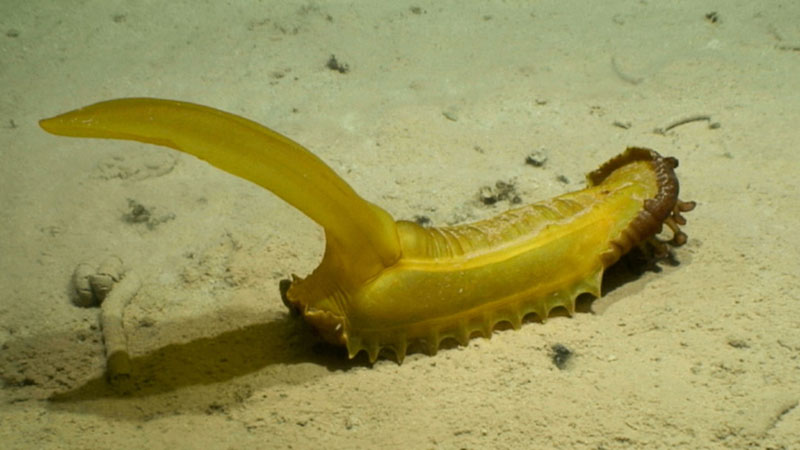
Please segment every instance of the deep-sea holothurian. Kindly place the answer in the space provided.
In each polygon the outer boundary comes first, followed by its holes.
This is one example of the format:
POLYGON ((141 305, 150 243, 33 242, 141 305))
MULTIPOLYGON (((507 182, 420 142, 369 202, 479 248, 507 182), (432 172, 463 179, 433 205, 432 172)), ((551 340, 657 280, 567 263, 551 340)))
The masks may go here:
POLYGON ((294 277, 285 294, 286 302, 304 317, 328 341, 346 347, 351 358, 364 349, 373 362, 384 347, 393 350, 399 362, 403 360, 410 342, 420 343, 433 355, 443 339, 452 338, 463 344, 475 333, 488 337, 498 322, 507 322, 517 329, 526 315, 534 313, 544 320, 553 308, 562 307, 572 314, 577 296, 585 292, 599 297, 602 272, 635 246, 651 242, 663 249, 665 244, 655 238, 665 223, 673 232, 672 245, 682 245, 687 237, 678 227, 686 222, 680 213, 692 210, 694 203, 678 200, 677 160, 648 149, 632 147, 588 174, 585 189, 506 211, 493 218, 469 224, 441 228, 423 227, 411 221, 395 221, 387 211, 365 200, 321 160, 299 144, 263 126, 242 117, 197 104, 149 98, 127 98, 98 103, 39 122, 43 129, 56 135, 134 140, 170 147, 195 156, 219 168, 268 189, 321 225, 325 229, 326 247, 322 262, 307 278, 294 277))

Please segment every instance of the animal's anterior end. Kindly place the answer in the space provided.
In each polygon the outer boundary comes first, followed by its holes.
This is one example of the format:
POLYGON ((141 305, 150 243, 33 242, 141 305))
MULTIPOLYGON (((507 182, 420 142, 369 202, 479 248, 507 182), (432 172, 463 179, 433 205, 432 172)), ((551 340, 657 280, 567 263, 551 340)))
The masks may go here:
POLYGON ((347 294, 344 328, 350 357, 363 350, 373 362, 383 347, 394 350, 398 361, 402 361, 409 342, 423 342, 429 354, 434 354, 443 339, 452 338, 463 344, 474 334, 489 336, 498 322, 509 322, 516 328, 525 315, 534 313, 544 322, 553 309, 561 307, 571 312, 578 296, 583 293, 599 296, 603 271, 631 249, 652 242, 665 224, 675 233, 669 243, 678 246, 687 241, 679 226, 687 223, 681 213, 692 210, 695 203, 678 200, 679 185, 674 171, 679 161, 645 148, 630 148, 587 176, 589 188, 508 211, 492 219, 467 225, 441 228, 424 228, 402 222, 398 228, 404 257, 374 280, 347 294))
POLYGON ((248 119, 201 105, 158 99, 121 99, 96 104, 39 122, 43 129, 58 135, 128 139, 163 145, 197 156, 221 169, 269 189, 325 228, 326 246, 322 262, 309 276, 281 282, 281 295, 285 303, 318 330, 326 341, 346 347, 351 358, 364 351, 373 362, 384 348, 395 352, 397 362, 402 362, 411 343, 421 344, 432 355, 447 338, 465 344, 474 335, 490 336, 497 323, 507 322, 517 329, 527 315, 535 314, 544 321, 557 307, 573 312, 576 298, 583 293, 599 296, 603 271, 632 248, 655 240, 665 224, 674 236, 663 245, 683 246, 688 236, 679 228, 687 222, 682 214, 692 210, 696 203, 678 200, 677 160, 644 148, 629 148, 587 175, 587 188, 504 212, 493 219, 453 227, 425 228, 413 222, 395 221, 387 212, 357 195, 348 184, 318 158, 295 142, 248 119))

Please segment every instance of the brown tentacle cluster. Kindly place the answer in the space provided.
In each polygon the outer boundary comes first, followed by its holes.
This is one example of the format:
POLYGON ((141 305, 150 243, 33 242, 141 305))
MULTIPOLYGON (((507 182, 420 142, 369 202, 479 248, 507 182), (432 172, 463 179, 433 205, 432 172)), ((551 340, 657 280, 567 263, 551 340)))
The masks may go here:
POLYGON ((680 214, 693 210, 697 203, 691 201, 684 202, 678 198, 679 184, 674 169, 678 167, 678 160, 673 157, 664 157, 650 149, 638 147, 629 147, 625 152, 613 158, 586 176, 590 186, 601 184, 612 173, 619 168, 634 161, 647 161, 656 173, 658 192, 653 198, 646 200, 640 213, 630 224, 619 239, 612 242, 616 251, 605 254, 603 258, 604 265, 608 267, 635 246, 639 247, 648 258, 658 260, 668 258, 670 254, 669 246, 682 246, 687 240, 687 236, 679 227, 686 224, 686 219, 680 214), (661 232, 665 223, 673 233, 673 237, 667 241, 659 240, 656 235, 661 232))
POLYGON ((668 242, 674 246, 681 246, 687 242, 687 236, 683 231, 679 230, 681 226, 686 224, 686 220, 680 213, 692 211, 696 206, 696 202, 692 201, 687 201, 685 202, 678 199, 671 213, 663 222, 673 231, 673 238, 668 242))
POLYGON ((672 238, 668 240, 663 240, 654 235, 642 242, 640 248, 645 255, 650 255, 650 259, 657 260, 671 259, 670 247, 678 247, 684 245, 689 237, 679 227, 686 224, 686 220, 681 213, 692 211, 696 206, 696 202, 692 201, 682 201, 678 199, 675 204, 668 217, 662 222, 669 227, 673 234, 672 238))

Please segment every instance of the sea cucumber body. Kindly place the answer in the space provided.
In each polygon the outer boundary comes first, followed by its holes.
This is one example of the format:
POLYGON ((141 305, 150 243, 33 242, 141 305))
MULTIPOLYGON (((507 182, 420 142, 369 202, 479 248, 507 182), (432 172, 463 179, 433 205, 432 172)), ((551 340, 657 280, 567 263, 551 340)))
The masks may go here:
POLYGON ((283 300, 332 343, 346 346, 351 358, 364 350, 374 362, 382 348, 392 349, 401 362, 410 343, 421 342, 432 355, 443 338, 454 338, 465 344, 476 333, 489 337, 496 323, 505 321, 518 328, 524 316, 533 312, 544 321, 553 308, 562 307, 572 313, 576 297, 583 292, 599 296, 603 270, 636 245, 652 249, 657 257, 668 254, 665 243, 654 236, 666 225, 674 232, 669 244, 679 246, 688 238, 678 227, 686 222, 680 213, 692 210, 695 203, 678 200, 677 160, 643 148, 630 148, 587 175, 588 188, 510 211, 478 223, 427 230, 411 222, 395 221, 388 212, 364 199, 319 158, 299 144, 253 121, 211 107, 178 101, 147 98, 130 98, 104 101, 39 121, 43 129, 62 136, 127 139, 169 147, 196 156, 219 168, 268 189, 324 228, 327 246, 321 263, 307 278, 294 277, 287 290, 282 282, 283 300))
MULTIPOLYGON (((391 348, 401 361, 410 342, 421 342, 430 354, 436 353, 441 340, 451 337, 464 344, 475 333, 488 337, 496 324, 505 320, 517 329, 525 315, 534 313, 544 321, 553 308, 563 307, 571 314, 574 310, 575 299, 581 292, 599 296, 603 269, 616 261, 634 245, 658 231, 677 201, 677 183, 671 162, 646 149, 628 149, 625 163, 601 173, 602 168, 589 175, 589 188, 508 211, 491 219, 461 226, 425 229, 411 222, 397 222, 403 256, 396 263, 350 292, 339 288, 327 296, 329 304, 336 304, 342 316, 334 318, 328 313, 318 327, 329 340, 346 345, 351 358, 364 349, 374 362, 381 348, 391 348), (669 191, 671 205, 654 202, 669 191)), ((289 298, 315 324, 316 301, 298 296, 304 280, 295 280, 298 290, 289 289, 289 298)), ((311 278, 322 276, 316 272, 311 278)))

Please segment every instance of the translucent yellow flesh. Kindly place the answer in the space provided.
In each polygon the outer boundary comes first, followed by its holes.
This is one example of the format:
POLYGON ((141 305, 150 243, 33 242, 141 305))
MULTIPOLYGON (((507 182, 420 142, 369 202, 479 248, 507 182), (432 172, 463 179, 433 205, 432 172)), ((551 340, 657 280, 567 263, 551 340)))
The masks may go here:
POLYGON ((169 147, 195 156, 227 172, 250 181, 271 191, 325 228, 328 246, 342 253, 344 259, 350 258, 353 282, 373 276, 384 267, 392 264, 400 257, 400 249, 394 220, 386 211, 364 200, 326 164, 299 144, 261 125, 241 117, 205 106, 184 102, 147 98, 128 98, 102 102, 40 121, 40 126, 50 133, 66 136, 133 140, 169 147))

